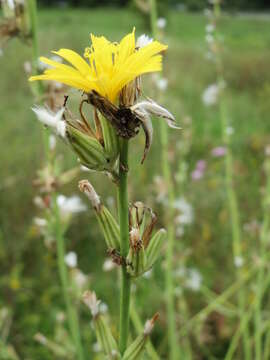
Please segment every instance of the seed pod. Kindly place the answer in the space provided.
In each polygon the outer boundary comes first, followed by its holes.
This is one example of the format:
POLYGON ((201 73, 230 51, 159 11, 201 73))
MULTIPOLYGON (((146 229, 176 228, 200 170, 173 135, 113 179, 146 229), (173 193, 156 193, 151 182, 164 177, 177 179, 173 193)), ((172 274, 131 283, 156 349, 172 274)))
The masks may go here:
POLYGON ((126 350, 123 356, 122 360, 139 360, 145 348, 146 343, 148 338, 152 331, 156 320, 158 319, 159 315, 157 312, 150 321, 148 319, 145 325, 143 334, 139 335, 135 340, 126 350))
POLYGON ((107 355, 108 359, 119 359, 119 353, 117 344, 105 319, 103 315, 99 314, 94 320, 96 336, 99 344, 106 355, 107 355))
POLYGON ((104 236, 108 248, 113 249, 120 249, 120 231, 119 226, 115 219, 108 209, 102 204, 98 195, 93 187, 88 180, 81 180, 79 183, 79 189, 87 196, 91 203, 95 211, 99 225, 104 236))
POLYGON ((87 291, 83 294, 83 301, 87 307, 88 307, 92 314, 94 323, 97 340, 108 359, 119 359, 119 353, 117 344, 113 336, 105 318, 100 312, 99 308, 100 302, 97 298, 95 292, 87 291))
POLYGON ((100 227, 102 231, 108 248, 119 249, 120 247, 120 231, 119 226, 116 221, 115 219, 107 208, 103 205, 101 205, 101 208, 99 212, 96 212, 96 214, 98 221, 100 227))
POLYGON ((150 240, 149 244, 146 250, 146 256, 147 260, 146 265, 146 270, 147 270, 153 266, 153 265, 160 255, 161 249, 163 242, 164 241, 167 234, 166 230, 164 229, 160 229, 150 240))

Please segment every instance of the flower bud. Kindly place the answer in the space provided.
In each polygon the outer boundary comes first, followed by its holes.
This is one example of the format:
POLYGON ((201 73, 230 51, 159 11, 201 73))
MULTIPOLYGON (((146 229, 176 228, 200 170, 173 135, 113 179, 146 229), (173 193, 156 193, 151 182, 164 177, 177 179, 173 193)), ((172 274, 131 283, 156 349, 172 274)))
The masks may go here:
POLYGON ((167 234, 166 230, 164 229, 160 229, 150 240, 149 244, 146 250, 146 254, 147 260, 146 267, 147 269, 151 268, 160 255, 162 246, 163 243, 167 234))
POLYGON ((119 353, 117 344, 113 336, 105 318, 101 313, 99 308, 100 302, 97 298, 95 292, 87 291, 83 295, 83 301, 90 310, 93 317, 94 324, 96 335, 98 342, 106 356, 110 359, 119 359, 119 353))
POLYGON ((145 348, 146 343, 148 338, 152 331, 155 323, 159 316, 159 315, 160 314, 156 313, 151 320, 147 320, 147 321, 144 328, 143 334, 139 335, 135 340, 126 350, 123 356, 122 360, 135 360, 140 359, 141 356, 145 348))

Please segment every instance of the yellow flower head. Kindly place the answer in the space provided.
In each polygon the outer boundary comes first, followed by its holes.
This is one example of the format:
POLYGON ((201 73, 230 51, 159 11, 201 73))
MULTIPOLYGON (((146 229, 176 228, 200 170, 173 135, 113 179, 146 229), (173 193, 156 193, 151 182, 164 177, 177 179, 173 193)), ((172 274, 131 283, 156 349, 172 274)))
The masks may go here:
POLYGON ((43 62, 53 67, 44 71, 44 74, 30 77, 29 81, 40 80, 54 80, 84 91, 88 93, 94 90, 114 103, 118 95, 123 87, 139 76, 145 73, 160 71, 162 67, 162 57, 160 53, 168 48, 157 41, 153 41, 140 48, 136 48, 135 41, 135 28, 131 33, 127 35, 118 43, 108 41, 104 36, 98 37, 91 34, 91 40, 92 44, 90 48, 86 48, 84 55, 88 62, 75 52, 68 49, 62 49, 52 52, 61 57, 71 64, 72 66, 64 64, 42 57, 39 59, 43 62))

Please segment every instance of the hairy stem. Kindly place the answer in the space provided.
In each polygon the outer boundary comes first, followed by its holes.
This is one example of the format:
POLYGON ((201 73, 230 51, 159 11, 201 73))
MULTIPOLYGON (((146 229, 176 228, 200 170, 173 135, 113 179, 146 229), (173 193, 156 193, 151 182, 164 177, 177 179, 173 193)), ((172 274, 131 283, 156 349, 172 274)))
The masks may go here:
MULTIPOLYGON (((121 145, 119 167, 119 176, 118 199, 119 225, 120 223, 120 249, 122 257, 126 258, 129 248, 129 231, 128 208, 128 194, 127 183, 128 161, 128 140, 123 140, 121 145)), ((129 319, 130 297, 130 291, 131 281, 130 276, 127 272, 125 264, 122 265, 121 280, 120 305, 120 330, 119 347, 121 354, 123 354, 127 346, 129 331, 129 319)))

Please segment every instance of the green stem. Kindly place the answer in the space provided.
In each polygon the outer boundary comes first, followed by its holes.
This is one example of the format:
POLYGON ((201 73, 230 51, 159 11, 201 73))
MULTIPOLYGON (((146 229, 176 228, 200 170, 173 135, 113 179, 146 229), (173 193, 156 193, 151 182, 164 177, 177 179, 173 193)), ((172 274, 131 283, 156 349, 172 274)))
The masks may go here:
POLYGON ((170 351, 170 359, 173 360, 179 359, 178 354, 177 332, 176 331, 174 295, 173 268, 174 238, 175 239, 174 225, 173 220, 175 215, 174 212, 174 204, 175 200, 174 189, 172 182, 172 177, 168 159, 168 133, 167 124, 164 122, 160 122, 161 149, 162 153, 162 172, 168 188, 168 192, 169 200, 167 212, 167 220, 168 239, 166 255, 166 272, 165 276, 166 282, 167 309, 168 323, 168 335, 170 351))
POLYGON ((257 267, 252 267, 250 264, 249 269, 246 273, 242 274, 241 278, 239 279, 229 287, 221 294, 216 297, 214 301, 210 303, 210 304, 200 311, 190 319, 188 321, 186 325, 181 328, 180 332, 180 336, 183 337, 187 335, 188 331, 194 327, 197 322, 202 321, 212 312, 216 310, 219 306, 227 302, 227 300, 231 297, 245 285, 258 270, 257 267))
MULTIPOLYGON (((28 0, 27 7, 28 5, 28 11, 30 23, 31 30, 32 48, 32 74, 34 75, 38 74, 38 59, 39 55, 38 36, 38 31, 37 10, 37 5, 36 0, 28 0)), ((34 82, 31 84, 34 95, 37 97, 41 95, 42 90, 40 82, 34 82)))
POLYGON ((61 225, 59 210, 56 200, 56 194, 54 194, 53 197, 54 214, 55 226, 55 232, 57 247, 57 251, 58 269, 66 307, 68 319, 68 323, 70 331, 76 350, 77 357, 79 360, 83 360, 84 358, 83 350, 81 342, 79 327, 79 323, 76 311, 72 303, 69 292, 69 282, 67 268, 65 262, 65 241, 61 225))
MULTIPOLYGON (((118 199, 119 225, 120 223, 120 249, 122 257, 126 258, 129 250, 129 230, 128 207, 128 194, 127 183, 128 161, 128 140, 123 140, 121 145, 119 165, 119 176, 118 199)), ((129 275, 127 272, 126 267, 123 263, 122 267, 121 278, 120 307, 120 328, 119 347, 121 354, 123 354, 127 346, 129 331, 129 319, 130 297, 130 292, 131 280, 129 275)))
MULTIPOLYGON (((229 136, 227 131, 228 125, 227 109, 223 98, 223 94, 222 92, 220 103, 220 118, 222 129, 223 142, 227 147, 227 151, 225 157, 225 181, 229 208, 231 219, 231 224, 233 248, 234 261, 239 258, 242 258, 241 238, 240 219, 237 198, 233 183, 233 158, 231 149, 229 136)), ((246 360, 251 360, 250 338, 249 327, 246 325, 243 335, 243 345, 245 357, 246 360)), ((223 62, 219 53, 217 59, 217 63, 218 83, 220 91, 223 87, 224 81, 224 71, 223 62)), ((245 288, 241 288, 238 294, 238 304, 242 314, 245 314, 246 302, 245 288)), ((216 1, 214 4, 214 15, 217 23, 221 15, 220 2, 216 1)), ((242 275, 242 268, 236 268, 236 278, 240 279, 242 275)))
MULTIPOLYGON (((172 181, 172 177, 168 159, 168 130, 166 122, 160 122, 161 149, 162 157, 162 172, 168 188, 169 203, 168 206, 168 227, 168 242, 166 256, 166 285, 168 326, 168 334, 170 353, 169 360, 175 360, 179 359, 175 317, 174 291, 173 274, 172 276, 173 266, 173 261, 174 243, 175 235, 173 221, 174 215, 174 204, 175 200, 174 187, 172 181)), ((150 0, 151 18, 151 27, 153 38, 158 38, 157 23, 157 7, 156 0, 150 0)))
MULTIPOLYGON (((266 276, 265 271, 263 267, 261 267, 257 278, 257 293, 255 305, 255 314, 254 318, 255 334, 255 360, 261 360, 262 356, 262 303, 264 292, 263 286, 265 277, 266 276)), ((267 252, 267 243, 268 239, 267 236, 269 229, 270 218, 269 213, 270 189, 270 160, 267 158, 266 167, 266 173, 267 179, 266 188, 266 192, 263 204, 264 212, 263 223, 261 232, 260 237, 260 257, 264 262, 267 252)), ((268 335, 269 336, 267 332, 266 339, 268 335)))

